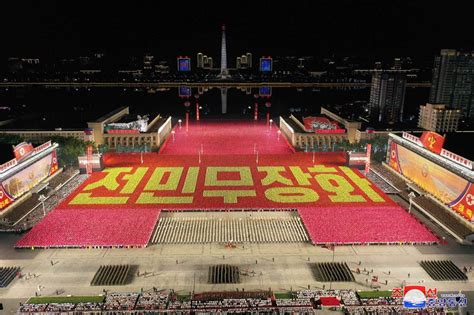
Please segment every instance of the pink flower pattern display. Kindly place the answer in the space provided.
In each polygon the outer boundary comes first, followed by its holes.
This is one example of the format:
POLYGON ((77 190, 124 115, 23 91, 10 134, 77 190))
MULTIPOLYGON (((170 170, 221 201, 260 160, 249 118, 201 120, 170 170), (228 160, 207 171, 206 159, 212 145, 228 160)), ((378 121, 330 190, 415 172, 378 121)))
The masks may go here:
POLYGON ((17 242, 16 247, 20 248, 43 247, 41 248, 56 247, 87 247, 91 246, 98 247, 102 246, 111 247, 115 246, 120 247, 145 247, 147 245, 159 216, 161 210, 155 209, 116 209, 110 207, 106 209, 56 209, 49 214, 29 232, 25 235, 17 242))
POLYGON ((314 244, 363 244, 394 243, 434 243, 439 241, 431 232, 414 217, 398 206, 344 207, 333 207, 317 207, 311 208, 307 207, 298 209, 299 214, 314 244))

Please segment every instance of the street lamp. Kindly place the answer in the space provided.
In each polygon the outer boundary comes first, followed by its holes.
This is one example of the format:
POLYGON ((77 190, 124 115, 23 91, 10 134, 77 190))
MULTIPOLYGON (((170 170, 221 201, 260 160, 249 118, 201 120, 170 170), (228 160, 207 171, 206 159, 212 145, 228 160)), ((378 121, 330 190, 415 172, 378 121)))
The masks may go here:
POLYGON ((415 194, 414 192, 410 192, 410 194, 408 194, 409 200, 409 211, 407 212, 411 213, 412 203, 413 198, 417 196, 415 194))
POLYGON ((272 127, 273 119, 271 119, 269 120, 270 126, 271 129, 272 127))
POLYGON ((46 216, 45 208, 44 203, 44 201, 47 199, 43 194, 39 196, 38 201, 40 201, 42 204, 43 216, 46 216))
POLYGON ((178 120, 179 128, 181 128, 182 120, 180 119, 178 120))

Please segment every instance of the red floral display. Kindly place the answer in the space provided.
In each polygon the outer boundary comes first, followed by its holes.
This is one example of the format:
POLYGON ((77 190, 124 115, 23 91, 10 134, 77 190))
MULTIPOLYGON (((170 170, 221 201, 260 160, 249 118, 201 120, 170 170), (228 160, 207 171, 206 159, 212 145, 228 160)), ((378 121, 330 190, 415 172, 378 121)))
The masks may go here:
POLYGON ((399 206, 371 207, 342 207, 335 207, 299 208, 298 211, 309 234, 313 244, 357 244, 380 243, 433 243, 439 241, 429 230, 403 209, 399 206))
POLYGON ((16 247, 24 248, 39 247, 86 247, 93 246, 144 247, 147 245, 159 216, 160 211, 156 209, 115 209, 109 206, 107 209, 56 209, 49 214, 28 233, 17 242, 16 247))
POLYGON ((284 135, 278 133, 278 126, 273 122, 271 128, 263 122, 249 122, 235 121, 231 122, 214 122, 190 123, 187 131, 184 123, 181 128, 178 126, 174 128, 175 133, 173 137, 169 135, 166 146, 161 152, 161 154, 172 155, 197 155, 199 150, 203 154, 219 155, 242 154, 252 154, 257 151, 261 154, 290 154, 293 152, 288 144, 284 135))

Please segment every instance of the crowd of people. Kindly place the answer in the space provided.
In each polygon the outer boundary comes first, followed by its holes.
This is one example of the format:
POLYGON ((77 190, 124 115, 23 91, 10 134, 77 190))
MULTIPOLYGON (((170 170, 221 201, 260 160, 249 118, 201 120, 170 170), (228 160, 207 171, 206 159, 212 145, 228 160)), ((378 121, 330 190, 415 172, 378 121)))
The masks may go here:
POLYGON ((287 298, 280 297, 276 298, 273 292, 267 291, 209 292, 181 297, 171 290, 159 290, 154 288, 151 290, 138 292, 116 293, 105 293, 104 301, 100 303, 95 302, 75 304, 71 303, 31 304, 22 304, 18 310, 18 314, 54 312, 101 312, 138 311, 142 313, 155 311, 182 312, 222 312, 235 313, 256 312, 260 313, 275 312, 283 313, 288 312, 311 312, 320 307, 324 298, 335 298, 340 304, 331 306, 340 309, 344 309, 351 314, 373 313, 379 311, 394 311, 402 308, 402 298, 383 297, 361 298, 355 290, 324 289, 303 290, 290 293, 287 298))
POLYGON ((4 288, 8 286, 13 280, 15 277, 20 271, 20 267, 16 266, 12 267, 0 267, 0 288, 4 288))
POLYGON ((167 291, 158 292, 155 290, 152 292, 143 292, 138 299, 135 309, 138 310, 150 310, 157 309, 162 310, 166 309, 168 301, 169 296, 167 291))
POLYGON ((77 304, 76 305, 74 309, 75 312, 100 312, 102 309, 103 303, 91 302, 81 302, 77 304))
POLYGON ((22 217, 14 218, 15 222, 10 222, 10 224, 6 224, 0 225, 0 230, 7 232, 22 232, 31 228, 43 218, 45 214, 47 214, 63 201, 67 196, 83 183, 88 176, 86 175, 78 175, 77 171, 73 169, 69 169, 57 175, 49 181, 47 186, 40 192, 34 193, 27 200, 16 206, 22 217), (44 195, 46 199, 42 203, 38 200, 41 195, 44 195))
POLYGON ((274 313, 287 314, 297 313, 301 314, 312 313, 322 305, 321 301, 325 298, 335 298, 341 304, 331 306, 352 315, 365 314, 417 314, 445 314, 445 310, 438 308, 427 308, 423 310, 410 311, 403 307, 403 299, 391 297, 360 297, 358 293, 352 290, 322 289, 304 290, 293 292, 286 298, 276 298, 272 291, 244 292, 208 292, 200 294, 178 297, 174 291, 152 289, 147 291, 122 293, 106 293, 102 303, 97 302, 34 304, 21 304, 16 314, 41 314, 67 312, 82 312, 92 314, 106 312, 132 312, 140 314, 161 312, 182 313, 247 313, 270 314, 274 313))
POLYGON ((372 298, 360 298, 360 305, 354 306, 347 306, 345 309, 348 314, 352 315, 383 314, 446 314, 446 310, 439 308, 429 308, 418 310, 419 309, 411 310, 403 307, 403 298, 385 297, 374 297, 372 298))
POLYGON ((242 242, 259 243, 263 242, 268 243, 287 242, 285 243, 300 242, 306 242, 309 240, 299 217, 295 216, 282 217, 280 216, 270 216, 257 214, 253 216, 244 215, 246 216, 223 219, 215 217, 163 217, 159 221, 151 242, 157 244, 205 243, 218 242, 222 243, 232 241, 240 243, 242 242), (197 231, 194 233, 179 233, 184 230, 188 230, 197 231))
POLYGON ((46 312, 55 312, 53 313, 62 312, 66 312, 73 311, 75 308, 75 304, 73 303, 49 303, 46 309, 46 312))
POLYGON ((438 238, 429 231, 426 227, 398 205, 392 205, 384 206, 374 205, 372 206, 364 205, 360 207, 354 206, 327 207, 307 208, 299 208, 298 211, 309 234, 314 244, 429 244, 438 243, 438 238))
POLYGON ((87 179, 88 175, 71 175, 72 177, 68 182, 61 187, 56 191, 52 191, 51 193, 43 203, 44 205, 44 211, 41 203, 27 216, 22 221, 18 223, 18 229, 23 230, 27 230, 31 228, 44 218, 44 215, 47 214, 55 208, 68 196, 75 190, 87 179))
POLYGON ((18 241, 15 246, 19 248, 87 248, 118 247, 122 248, 133 247, 146 247, 153 231, 156 222, 160 213, 160 209, 134 208, 127 209, 117 208, 107 208, 103 209, 91 208, 79 208, 72 211, 70 209, 58 207, 18 241))
POLYGON ((396 175, 385 166, 382 164, 371 164, 371 172, 373 172, 383 179, 389 183, 399 191, 399 195, 406 200, 408 200, 409 199, 407 189, 406 191, 407 186, 406 182, 400 177, 396 175))
POLYGON ((308 290, 297 291, 296 298, 302 300, 310 300, 314 299, 316 301, 323 297, 334 297, 339 298, 341 302, 345 305, 360 305, 359 299, 355 291, 351 290, 324 289, 314 289, 308 290))
POLYGON ((134 310, 137 301, 140 293, 132 292, 129 293, 110 293, 106 295, 105 302, 103 306, 103 310, 108 311, 125 311, 134 310))
POLYGON ((46 310, 48 306, 48 304, 32 304, 24 303, 26 304, 21 304, 18 310, 18 313, 44 313, 46 310))
POLYGON ((385 180, 374 172, 373 170, 370 170, 369 173, 365 174, 365 176, 386 194, 395 194, 399 192, 399 190, 394 187, 394 186, 390 184, 385 180))

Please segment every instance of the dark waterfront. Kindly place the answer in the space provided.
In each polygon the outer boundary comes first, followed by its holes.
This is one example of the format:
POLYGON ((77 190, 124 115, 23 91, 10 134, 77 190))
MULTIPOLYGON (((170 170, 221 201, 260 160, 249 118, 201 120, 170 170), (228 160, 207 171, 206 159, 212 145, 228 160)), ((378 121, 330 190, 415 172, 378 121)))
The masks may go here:
MULTIPOLYGON (((271 88, 271 97, 254 97, 260 93, 258 88, 247 89, 229 88, 223 89, 219 88, 201 89, 193 88, 191 98, 179 97, 178 88, 174 88, 159 90, 104 88, 95 88, 83 89, 69 88, 53 89, 35 87, 33 88, 10 88, 0 90, 0 120, 16 119, 15 128, 35 129, 40 128, 78 128, 85 127, 88 120, 94 119, 110 111, 122 106, 130 106, 131 111, 138 114, 155 113, 177 117, 182 117, 186 111, 185 103, 189 101, 189 110, 193 116, 196 102, 203 107, 201 115, 205 117, 216 118, 253 118, 253 106, 256 100, 262 109, 269 110, 272 117, 294 113, 298 115, 319 115, 321 106, 336 110, 344 110, 345 115, 350 118, 357 119, 368 100, 370 88, 357 89, 271 88), (227 109, 223 115, 222 100, 223 96, 227 95, 227 109)), ((424 103, 428 100, 429 88, 408 88, 406 94, 404 117, 407 122, 413 117, 417 118, 419 105, 424 103)), ((416 118, 411 123, 416 126, 416 118)))

